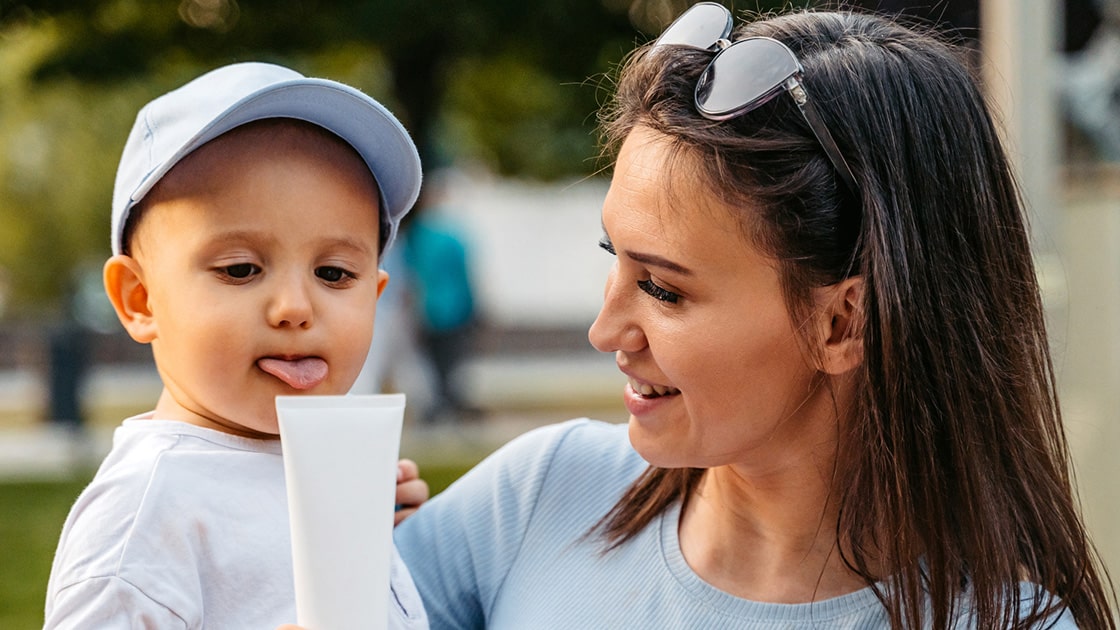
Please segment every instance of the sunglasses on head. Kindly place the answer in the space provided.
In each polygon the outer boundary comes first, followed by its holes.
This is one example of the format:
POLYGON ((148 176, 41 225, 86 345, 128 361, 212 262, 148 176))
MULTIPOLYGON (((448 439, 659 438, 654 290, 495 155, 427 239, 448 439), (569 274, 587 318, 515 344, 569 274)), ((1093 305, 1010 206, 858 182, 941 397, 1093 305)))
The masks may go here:
POLYGON ((792 51, 779 41, 765 37, 748 37, 732 43, 728 40, 733 27, 732 15, 726 7, 712 2, 700 2, 682 13, 658 38, 652 48, 669 45, 684 46, 717 52, 698 80, 694 97, 695 105, 703 117, 714 120, 726 120, 751 111, 764 104, 784 90, 791 96, 839 175, 854 195, 858 196, 858 188, 852 172, 827 127, 815 109, 802 82, 803 68, 792 51))

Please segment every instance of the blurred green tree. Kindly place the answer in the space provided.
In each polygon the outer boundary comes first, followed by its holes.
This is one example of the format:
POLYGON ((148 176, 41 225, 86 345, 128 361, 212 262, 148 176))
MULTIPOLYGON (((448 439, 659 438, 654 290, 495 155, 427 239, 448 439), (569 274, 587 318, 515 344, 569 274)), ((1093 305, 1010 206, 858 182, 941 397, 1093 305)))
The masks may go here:
MULTIPOLYGON (((106 219, 116 161, 136 110, 146 101, 209 68, 239 60, 275 61, 355 85, 385 102, 413 133, 428 168, 464 161, 479 162, 501 175, 550 179, 582 175, 596 168, 595 118, 602 80, 633 46, 658 33, 690 0, 439 0, 377 0, 362 2, 327 0, 0 0, 0 243, 0 277, 6 276, 11 293, 7 302, 16 307, 56 304, 76 265, 100 263, 107 251, 106 219)), ((789 4, 786 0, 735 3, 739 9, 764 10, 789 4)))
MULTIPOLYGON (((439 148, 436 136, 448 93, 466 95, 454 87, 465 65, 471 75, 513 70, 512 74, 486 82, 500 91, 497 99, 523 110, 504 112, 502 116, 528 118, 536 114, 581 125, 595 105, 594 89, 578 89, 588 76, 602 72, 632 46, 635 36, 624 5, 610 7, 596 0, 553 0, 544 4, 511 0, 473 0, 349 2, 315 0, 190 0, 147 2, 139 0, 27 1, 6 4, 0 24, 51 24, 61 35, 56 46, 33 68, 32 77, 39 84, 67 76, 85 83, 114 83, 162 73, 182 59, 206 67, 246 58, 291 60, 341 50, 380 59, 388 85, 359 85, 390 97, 430 161, 454 157, 453 147, 439 148), (503 94, 546 85, 572 86, 540 97, 503 98, 503 94), (514 60, 512 64, 489 60, 514 60)), ((547 177, 581 170, 582 156, 561 155, 546 159, 518 160, 522 152, 492 146, 499 170, 547 177)))

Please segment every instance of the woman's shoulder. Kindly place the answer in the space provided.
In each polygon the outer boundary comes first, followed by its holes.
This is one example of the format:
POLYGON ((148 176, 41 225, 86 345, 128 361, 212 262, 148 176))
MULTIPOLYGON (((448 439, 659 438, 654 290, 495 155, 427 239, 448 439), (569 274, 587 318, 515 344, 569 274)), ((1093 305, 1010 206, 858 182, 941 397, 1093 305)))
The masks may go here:
POLYGON ((630 447, 625 426, 584 419, 578 419, 533 429, 515 438, 500 448, 430 501, 415 515, 402 524, 401 530, 406 532, 432 518, 445 522, 448 518, 463 519, 479 518, 493 528, 495 518, 521 531, 543 507, 559 505, 564 510, 609 507, 625 487, 645 469, 646 464, 630 447))
POLYGON ((1023 619, 1030 614, 1033 606, 1037 604, 1043 608, 1056 607, 1043 621, 1034 627, 1045 628, 1052 630, 1076 630, 1078 626, 1071 612, 1063 606, 1060 599, 1042 587, 1032 582, 1023 581, 1018 584, 1019 590, 1020 614, 1023 619))
POLYGON ((606 423, 587 419, 577 419, 532 431, 510 443, 508 453, 496 454, 511 461, 535 461, 535 466, 520 477, 522 489, 532 489, 525 499, 531 502, 534 522, 553 529, 565 523, 580 534, 610 510, 629 486, 649 466, 630 446, 626 425, 606 423))
POLYGON ((581 418, 537 428, 516 438, 494 454, 494 459, 506 464, 533 464, 541 478, 542 483, 568 482, 581 477, 591 477, 602 481, 608 478, 624 478, 627 483, 638 475, 647 465, 630 445, 626 425, 581 418))
POLYGON ((588 449, 592 449, 598 454, 606 454, 612 452, 633 452, 629 445, 626 425, 611 423, 585 418, 578 418, 561 422, 541 426, 528 431, 513 439, 500 450, 511 449, 540 448, 570 454, 584 452, 588 449))
MULTIPOLYGON (((1075 630, 1079 627, 1072 614, 1059 598, 1037 584, 1026 581, 1020 581, 1016 588, 1005 589, 1005 600, 998 605, 1008 604, 1013 596, 1018 604, 1018 614, 1016 622, 1020 624, 1027 623, 1024 627, 1041 630, 1075 630), (1041 614, 1042 619, 1027 620, 1041 614)), ((975 594, 969 589, 965 594, 957 613, 954 627, 976 629, 980 627, 975 617, 976 607, 974 599, 975 594)))

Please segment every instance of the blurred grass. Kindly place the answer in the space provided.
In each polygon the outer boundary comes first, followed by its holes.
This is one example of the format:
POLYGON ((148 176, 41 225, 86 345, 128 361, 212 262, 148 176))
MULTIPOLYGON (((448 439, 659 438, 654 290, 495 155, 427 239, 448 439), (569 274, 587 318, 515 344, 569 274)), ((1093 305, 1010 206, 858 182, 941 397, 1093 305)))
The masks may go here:
POLYGON ((88 476, 79 479, 57 482, 18 482, 0 484, 0 628, 17 630, 42 627, 44 597, 52 559, 62 525, 72 503, 87 482, 88 476))
MULTIPOLYGON (((71 505, 91 477, 92 473, 65 481, 0 482, 0 629, 9 630, 42 628, 44 599, 52 560, 62 526, 71 505)), ((433 495, 441 491, 470 468, 470 464, 457 463, 451 464, 420 461, 422 476, 429 484, 433 495)))

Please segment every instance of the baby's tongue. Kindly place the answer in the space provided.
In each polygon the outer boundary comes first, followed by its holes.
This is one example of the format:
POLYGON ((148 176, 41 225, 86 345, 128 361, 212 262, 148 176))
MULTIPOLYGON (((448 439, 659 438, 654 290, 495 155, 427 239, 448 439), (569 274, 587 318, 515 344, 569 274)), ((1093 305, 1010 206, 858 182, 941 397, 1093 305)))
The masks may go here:
POLYGON ((293 360, 289 360, 267 357, 258 360, 257 364, 260 369, 276 377, 295 389, 302 390, 312 388, 324 381, 327 375, 328 369, 326 362, 322 359, 317 357, 307 357, 293 360))

